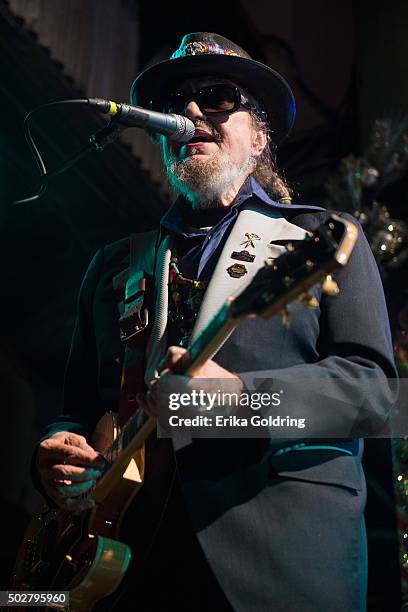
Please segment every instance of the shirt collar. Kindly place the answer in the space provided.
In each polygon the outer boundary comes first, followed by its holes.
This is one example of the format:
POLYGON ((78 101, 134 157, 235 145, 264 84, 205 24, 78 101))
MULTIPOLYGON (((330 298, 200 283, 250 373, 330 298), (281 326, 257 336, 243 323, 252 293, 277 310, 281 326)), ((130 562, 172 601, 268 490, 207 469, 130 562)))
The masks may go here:
MULTIPOLYGON (((226 218, 237 214, 237 209, 243 205, 248 199, 254 198, 269 209, 275 208, 281 211, 290 211, 296 209, 321 211, 326 210, 317 206, 303 205, 285 204, 277 202, 271 199, 258 183, 251 174, 247 179, 241 188, 232 204, 226 208, 225 213, 221 220, 226 220, 226 218)), ((165 213, 160 222, 161 226, 172 233, 187 237, 200 236, 206 233, 205 230, 200 229, 194 221, 194 211, 192 211, 190 202, 183 196, 179 196, 169 210, 165 213)))

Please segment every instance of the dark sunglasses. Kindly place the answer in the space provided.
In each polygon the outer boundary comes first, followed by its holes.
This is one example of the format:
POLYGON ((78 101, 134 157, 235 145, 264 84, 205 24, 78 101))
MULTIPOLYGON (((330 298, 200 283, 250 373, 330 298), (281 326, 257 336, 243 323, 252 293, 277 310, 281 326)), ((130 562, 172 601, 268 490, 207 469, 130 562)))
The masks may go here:
POLYGON ((238 111, 241 106, 257 111, 257 107, 248 100, 236 86, 227 84, 215 84, 213 85, 205 86, 193 93, 181 91, 176 91, 169 94, 162 107, 163 112, 179 114, 184 114, 187 106, 190 101, 195 101, 202 112, 207 115, 215 115, 230 114, 238 111))

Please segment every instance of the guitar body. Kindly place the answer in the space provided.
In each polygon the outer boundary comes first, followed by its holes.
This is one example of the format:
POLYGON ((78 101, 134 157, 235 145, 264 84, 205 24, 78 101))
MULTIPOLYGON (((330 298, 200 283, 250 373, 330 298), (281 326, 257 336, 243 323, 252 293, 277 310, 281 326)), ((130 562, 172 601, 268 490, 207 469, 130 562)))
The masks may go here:
MULTIPOLYGON (((32 519, 28 527, 16 564, 13 580, 12 590, 49 590, 70 592, 70 603, 69 608, 71 612, 84 612, 92 610, 97 601, 113 592, 119 585, 129 565, 131 554, 130 547, 118 540, 121 522, 128 507, 141 487, 144 473, 144 448, 141 448, 133 457, 114 487, 110 486, 103 502, 90 511, 76 515, 44 505, 32 519)), ((101 452, 108 448, 118 434, 116 414, 108 412, 102 418, 97 425, 91 444, 101 452)), ((53 604, 48 607, 61 608, 61 604, 53 604)), ((45 609, 42 605, 38 609, 45 609)))

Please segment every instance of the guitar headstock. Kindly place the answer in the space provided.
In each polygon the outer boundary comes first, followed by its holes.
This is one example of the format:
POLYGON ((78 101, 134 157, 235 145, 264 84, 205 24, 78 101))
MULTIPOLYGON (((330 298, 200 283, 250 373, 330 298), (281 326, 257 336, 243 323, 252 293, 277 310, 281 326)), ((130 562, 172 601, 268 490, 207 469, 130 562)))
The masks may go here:
POLYGON ((232 300, 230 308, 230 315, 235 319, 246 316, 255 315, 267 318, 280 311, 284 311, 286 305, 295 299, 300 298, 302 302, 309 306, 316 305, 307 293, 309 288, 322 280, 322 291, 334 296, 339 290, 330 273, 346 265, 357 239, 358 231, 355 224, 336 215, 332 215, 329 220, 314 231, 307 234, 304 240, 287 243, 285 252, 276 259, 265 262, 265 266, 259 270, 249 285, 237 296, 232 300))

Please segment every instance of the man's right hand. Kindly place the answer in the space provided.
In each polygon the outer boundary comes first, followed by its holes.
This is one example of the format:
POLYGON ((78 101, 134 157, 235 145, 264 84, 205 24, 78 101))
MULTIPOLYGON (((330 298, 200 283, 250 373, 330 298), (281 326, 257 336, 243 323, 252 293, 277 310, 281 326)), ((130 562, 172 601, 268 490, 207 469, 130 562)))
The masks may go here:
POLYGON ((63 431, 54 434, 39 444, 37 452, 37 468, 46 494, 60 507, 71 512, 80 512, 92 508, 95 504, 94 500, 81 497, 91 490, 96 480, 102 473, 102 469, 106 463, 101 454, 91 447, 83 436, 74 433, 63 431))

